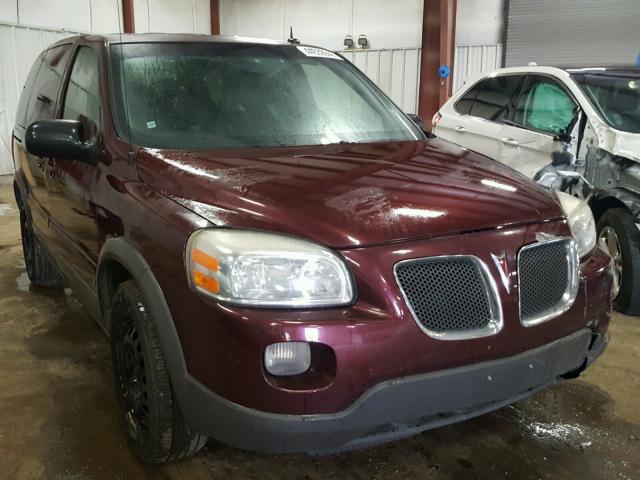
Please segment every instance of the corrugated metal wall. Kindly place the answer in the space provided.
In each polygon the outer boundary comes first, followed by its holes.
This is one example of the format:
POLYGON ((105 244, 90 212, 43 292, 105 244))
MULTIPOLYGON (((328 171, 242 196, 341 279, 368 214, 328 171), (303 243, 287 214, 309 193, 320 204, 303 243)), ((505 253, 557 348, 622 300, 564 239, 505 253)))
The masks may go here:
POLYGON ((453 90, 454 92, 466 82, 468 78, 476 74, 489 72, 502 67, 502 62, 503 48, 502 44, 496 44, 492 45, 481 45, 457 46, 455 52, 455 64, 453 70, 454 79, 453 84, 453 90))
POLYGON ((0 23, 0 175, 13 173, 13 166, 10 149, 11 139, 11 132, 13 128, 18 101, 26 77, 37 55, 56 40, 76 34, 71 32, 10 24, 0 23))
POLYGON ((640 0, 510 0, 509 5, 506 50, 506 66, 523 66, 532 61, 546 65, 587 66, 634 64, 640 52, 639 32, 640 18, 640 0))
POLYGON ((351 50, 339 52, 353 63, 362 71, 404 111, 408 113, 416 113, 418 109, 418 90, 420 70, 420 60, 421 50, 413 49, 351 50))

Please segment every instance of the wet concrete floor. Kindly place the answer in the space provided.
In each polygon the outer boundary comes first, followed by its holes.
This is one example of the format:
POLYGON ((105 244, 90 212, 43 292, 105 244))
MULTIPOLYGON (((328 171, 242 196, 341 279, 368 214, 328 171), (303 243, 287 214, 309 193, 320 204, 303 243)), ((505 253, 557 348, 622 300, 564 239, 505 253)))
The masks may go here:
POLYGON ((107 339, 69 291, 57 292, 31 288, 26 275, 20 243, 18 215, 9 184, 0 188, 0 479, 219 479, 404 479, 408 478, 433 479, 640 479, 640 319, 616 315, 611 328, 612 342, 604 356, 579 379, 560 384, 514 405, 461 424, 446 427, 383 446, 316 459, 303 455, 272 455, 249 453, 210 442, 198 456, 169 466, 151 467, 140 464, 130 453, 116 412, 107 339))

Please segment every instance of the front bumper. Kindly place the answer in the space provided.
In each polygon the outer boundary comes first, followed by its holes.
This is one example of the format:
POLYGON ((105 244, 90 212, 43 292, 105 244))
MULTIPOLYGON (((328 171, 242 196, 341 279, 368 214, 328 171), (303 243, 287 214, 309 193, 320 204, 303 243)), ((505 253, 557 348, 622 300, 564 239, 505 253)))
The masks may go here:
POLYGON ((208 389, 191 376, 188 380, 185 397, 187 401, 183 408, 188 422, 204 434, 236 447, 256 451, 281 452, 305 452, 313 454, 325 454, 382 443, 448 424, 464 420, 496 409, 528 396, 544 387, 577 374, 600 355, 606 347, 609 338, 586 328, 537 348, 505 358, 430 373, 397 378, 381 382, 370 388, 346 409, 336 413, 308 415, 291 415, 271 413, 251 409, 227 400, 208 389))

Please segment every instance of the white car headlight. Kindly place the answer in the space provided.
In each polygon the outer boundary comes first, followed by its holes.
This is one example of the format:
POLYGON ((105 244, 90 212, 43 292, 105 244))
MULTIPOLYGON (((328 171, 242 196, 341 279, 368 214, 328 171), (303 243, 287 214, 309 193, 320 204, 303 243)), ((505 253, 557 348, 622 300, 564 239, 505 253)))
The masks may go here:
POLYGON ((595 220, 588 204, 582 200, 568 194, 561 192, 555 192, 567 218, 567 221, 577 248, 578 256, 582 258, 593 250, 596 244, 596 233, 595 220))
POLYGON ((244 230, 220 229, 203 229, 192 234, 187 244, 186 263, 191 286, 197 291, 221 301, 250 306, 293 307, 314 307, 343 305, 352 303, 354 299, 354 289, 349 271, 343 259, 336 253, 321 245, 283 235, 244 230))

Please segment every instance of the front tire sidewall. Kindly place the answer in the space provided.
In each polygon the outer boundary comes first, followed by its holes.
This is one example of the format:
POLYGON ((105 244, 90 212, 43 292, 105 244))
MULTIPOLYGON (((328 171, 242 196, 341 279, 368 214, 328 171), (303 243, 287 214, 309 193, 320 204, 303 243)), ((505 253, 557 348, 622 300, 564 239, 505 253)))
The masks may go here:
POLYGON ((121 417, 127 431, 130 447, 146 463, 164 463, 170 455, 172 440, 172 421, 173 399, 170 384, 163 357, 158 348, 159 343, 155 326, 135 284, 131 282, 126 282, 117 289, 110 309, 111 325, 111 342, 114 379, 121 417), (134 329, 138 338, 138 346, 144 377, 144 407, 146 411, 147 424, 143 430, 136 432, 131 423, 129 407, 126 399, 127 395, 124 380, 127 375, 122 359, 126 355, 124 351, 127 335, 134 329))
MULTIPOLYGON (((173 392, 168 369, 155 322, 140 288, 134 280, 129 280, 118 286, 111 304, 110 313, 112 358, 115 384, 120 407, 121 416, 127 429, 130 446, 142 461, 154 464, 170 462, 192 455, 204 447, 207 438, 193 430, 185 421, 179 404, 173 392), (125 386, 133 383, 123 381, 131 370, 124 368, 123 358, 126 351, 131 352, 131 344, 135 343, 142 369, 142 374, 135 373, 134 378, 144 377, 146 397, 146 428, 142 435, 132 427, 129 403, 125 386), (137 334, 136 342, 131 342, 131 334, 134 330, 137 334)), ((138 382, 134 382, 134 393, 138 392, 138 382)))
POLYGON ((640 287, 640 232, 636 226, 631 214, 624 208, 608 209, 600 218, 597 227, 598 239, 602 230, 608 226, 614 230, 617 237, 620 248, 622 263, 622 273, 619 292, 614 302, 614 307, 620 312, 631 315, 640 315, 640 295, 634 295, 634 289, 640 287))

